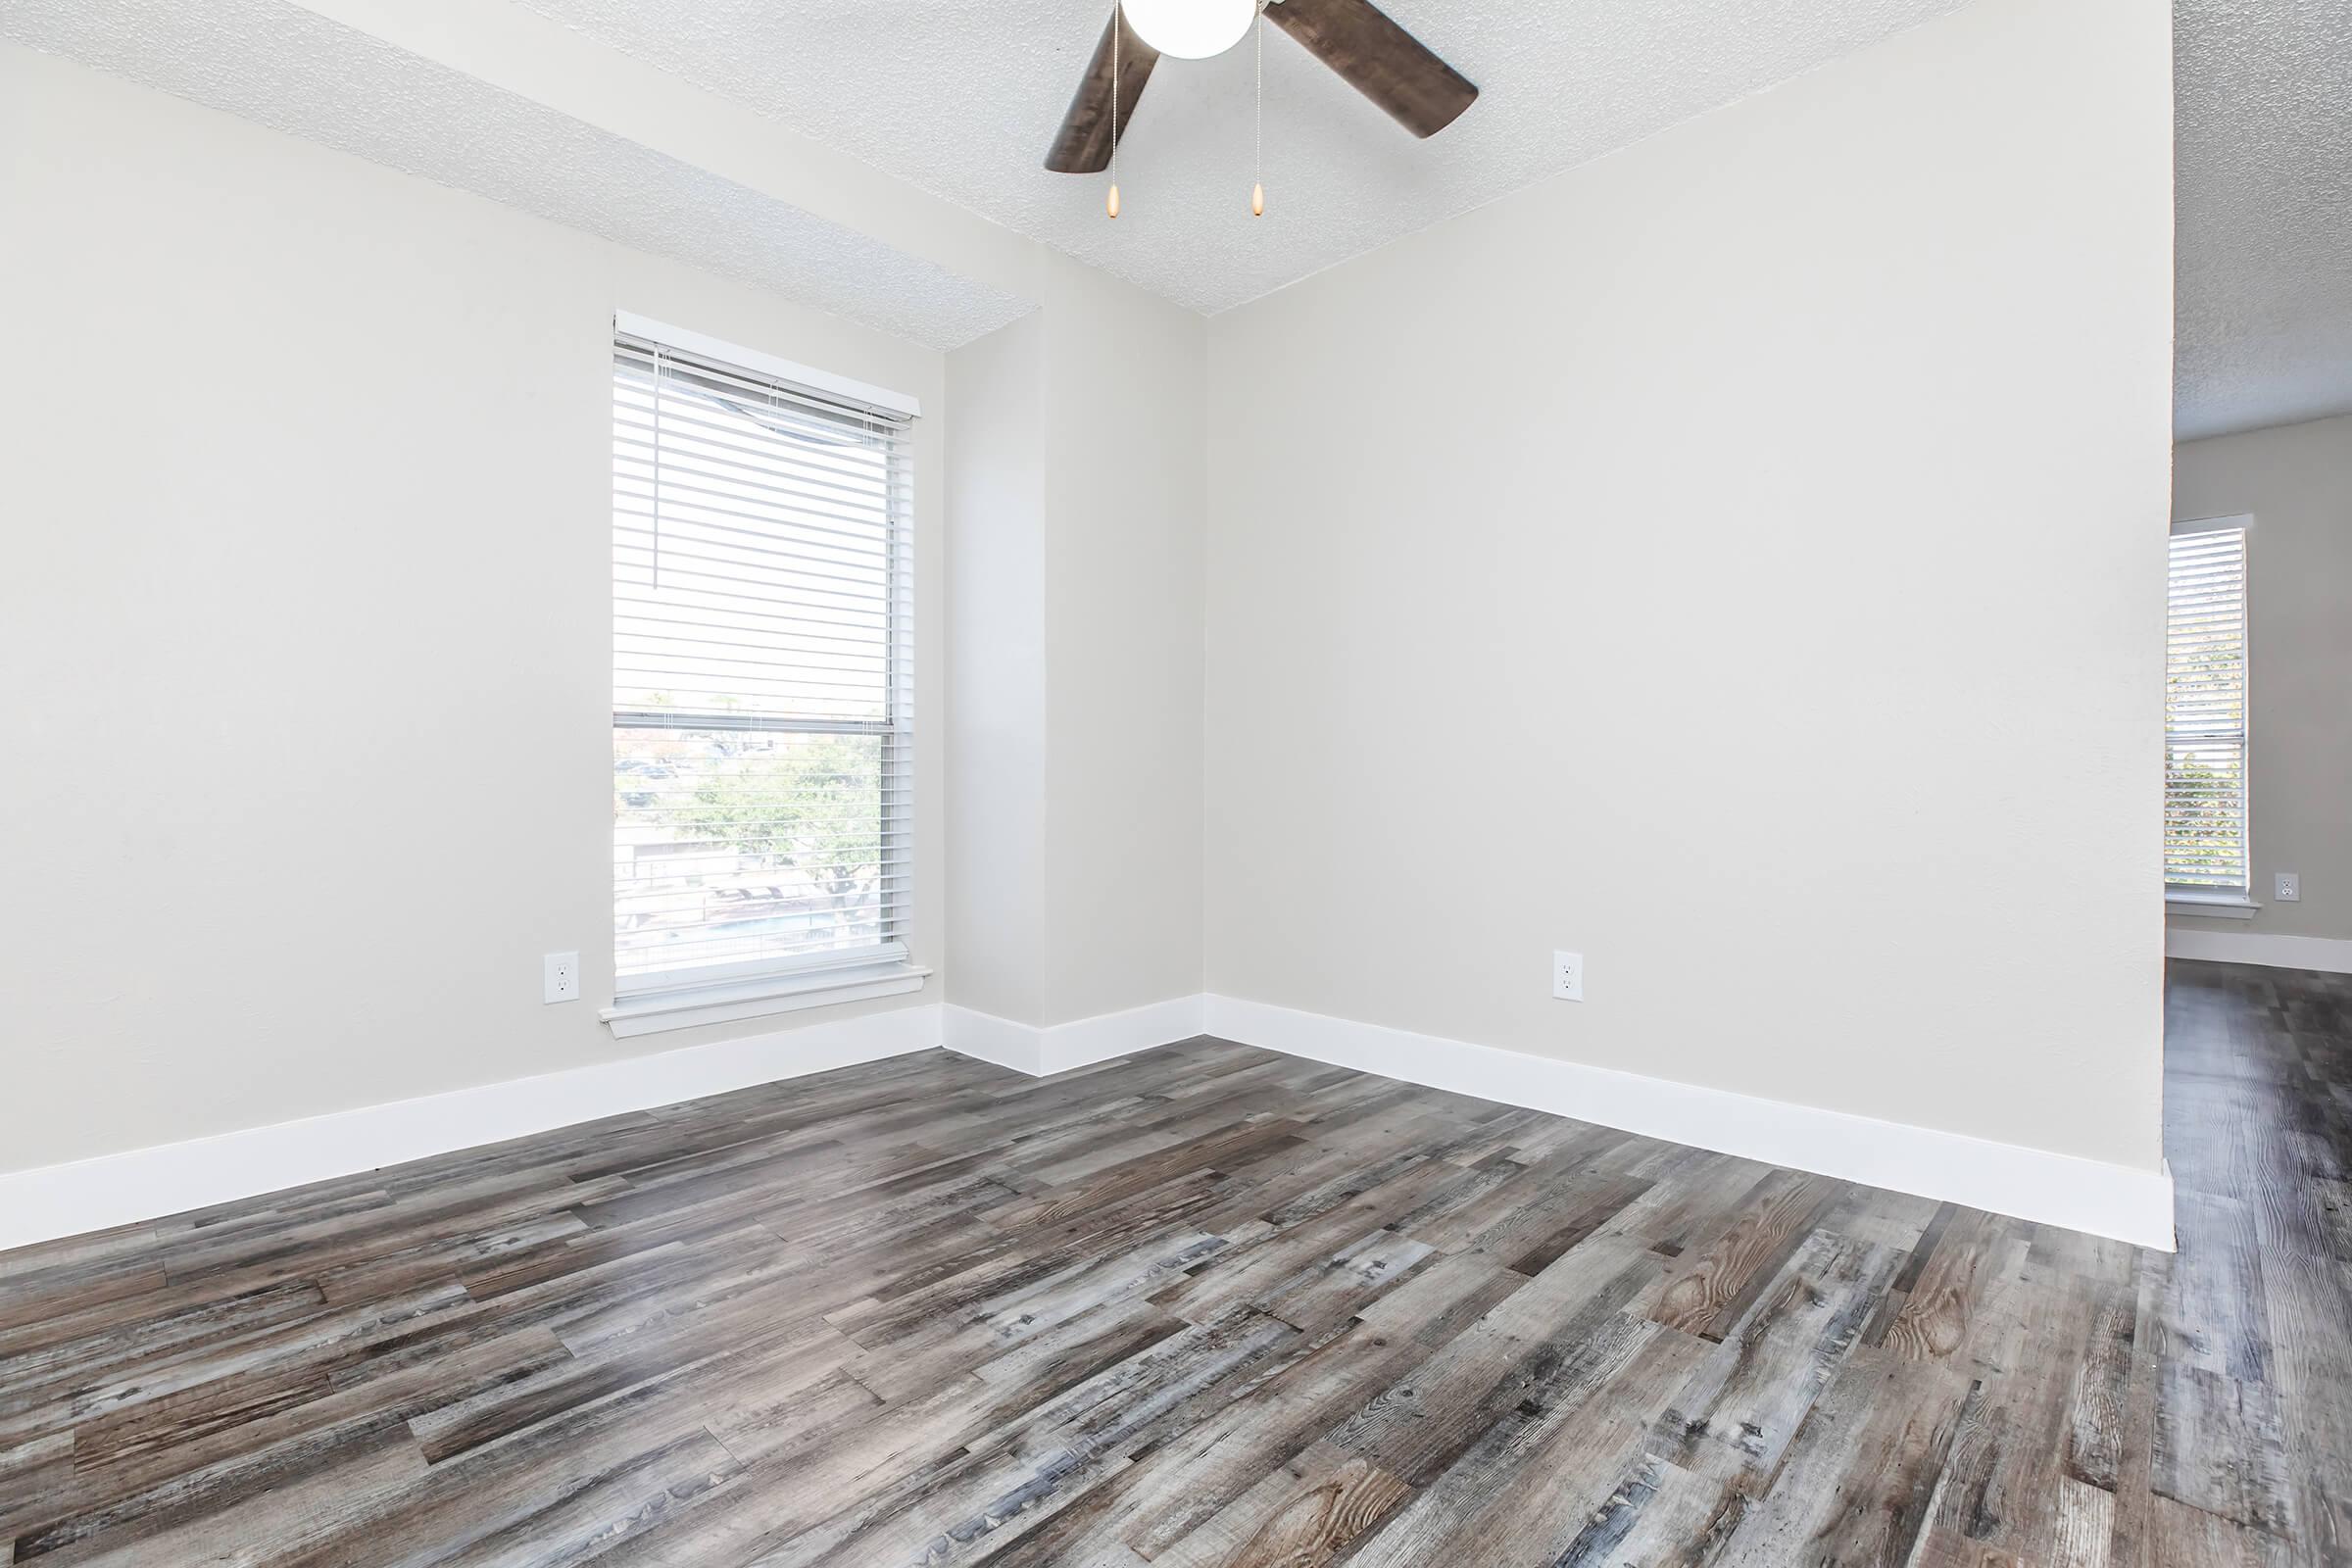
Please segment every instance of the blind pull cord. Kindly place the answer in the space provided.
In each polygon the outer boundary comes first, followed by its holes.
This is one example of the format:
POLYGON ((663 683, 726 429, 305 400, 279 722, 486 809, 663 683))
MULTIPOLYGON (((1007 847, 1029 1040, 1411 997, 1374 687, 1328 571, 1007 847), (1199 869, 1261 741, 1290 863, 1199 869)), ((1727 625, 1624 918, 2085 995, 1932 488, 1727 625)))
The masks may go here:
POLYGON ((651 591, 658 592, 660 588, 660 569, 662 504, 662 412, 663 397, 662 379, 667 357, 658 349, 655 356, 653 429, 651 550, 651 591))

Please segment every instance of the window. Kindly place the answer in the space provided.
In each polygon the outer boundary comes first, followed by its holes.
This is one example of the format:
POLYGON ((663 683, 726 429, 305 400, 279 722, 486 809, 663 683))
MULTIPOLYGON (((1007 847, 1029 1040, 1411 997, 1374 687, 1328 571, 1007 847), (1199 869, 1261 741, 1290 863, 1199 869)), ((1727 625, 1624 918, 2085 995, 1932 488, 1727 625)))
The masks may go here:
POLYGON ((687 334, 640 335, 625 319, 616 329, 613 366, 613 797, 615 1016, 680 1003, 827 991, 906 959, 911 758, 908 415, 729 362, 687 334))
POLYGON ((2248 775, 2248 671, 2245 527, 2201 525, 2173 535, 2170 548, 2166 727, 2165 871, 2168 893, 2243 901, 2249 890, 2248 775))

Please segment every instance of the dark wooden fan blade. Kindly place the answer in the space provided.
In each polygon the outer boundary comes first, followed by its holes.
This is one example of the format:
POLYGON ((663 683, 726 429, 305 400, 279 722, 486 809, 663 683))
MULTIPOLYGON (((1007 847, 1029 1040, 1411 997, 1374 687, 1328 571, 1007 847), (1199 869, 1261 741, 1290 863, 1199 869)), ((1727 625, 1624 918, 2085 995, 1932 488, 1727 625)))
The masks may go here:
POLYGON ((1367 0, 1278 0, 1264 8, 1267 17, 1416 136, 1427 137, 1450 123, 1476 99, 1479 89, 1367 0))
POLYGON ((1112 123, 1113 27, 1119 28, 1117 131, 1122 137, 1159 55, 1126 24, 1122 11, 1107 24, 1044 164, 1048 170, 1062 172, 1097 172, 1108 168, 1112 147, 1112 123))

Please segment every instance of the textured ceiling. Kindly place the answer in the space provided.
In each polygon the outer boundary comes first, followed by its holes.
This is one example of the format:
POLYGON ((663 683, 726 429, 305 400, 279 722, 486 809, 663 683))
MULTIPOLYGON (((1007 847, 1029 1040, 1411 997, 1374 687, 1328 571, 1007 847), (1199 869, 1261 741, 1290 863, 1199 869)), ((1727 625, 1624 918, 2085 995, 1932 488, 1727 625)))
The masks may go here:
POLYGON ((1047 173, 1040 164, 1109 12, 1104 0, 523 0, 531 9, 1183 305, 1213 314, 1951 10, 1961 0, 1578 0, 1573 4, 1493 0, 1382 0, 1382 7, 1479 85, 1482 96, 1456 123, 1426 142, 1416 140, 1270 24, 1263 37, 1266 218, 1250 219, 1252 68, 1249 44, 1209 61, 1161 60, 1121 148, 1122 218, 1103 217, 1103 178, 1047 173))
MULTIPOLYGON (((1416 142, 1273 27, 1264 33, 1267 218, 1250 219, 1251 75, 1248 45, 1210 62, 1162 61, 1122 150, 1123 218, 1102 219, 1101 178, 1048 174, 1039 162, 1106 14, 1102 0, 521 0, 528 8, 604 45, 777 121, 1020 232, 1205 313, 1229 307, 1957 7, 1961 0, 1597 0, 1507 6, 1496 0, 1387 0, 1387 8, 1482 86, 1481 101, 1438 138, 1416 142)), ((645 250, 680 258, 916 341, 951 348, 1014 318, 1028 303, 927 260, 325 19, 297 0, 0 0, 0 36, 66 55, 196 101, 645 250)), ((2352 410, 2352 0, 2176 0, 2179 170, 2178 431, 2184 439, 2352 410)))
POLYGON ((674 257, 900 336, 941 348, 955 347, 1023 315, 1030 304, 787 204, 514 96, 280 0, 208 0, 201 8, 168 0, 0 0, 0 36, 122 74, 181 97, 400 170, 449 184, 649 253, 674 257))
POLYGON ((2352 0, 2178 0, 2176 11, 2178 269, 2177 430, 2183 439, 2352 411, 2352 0))

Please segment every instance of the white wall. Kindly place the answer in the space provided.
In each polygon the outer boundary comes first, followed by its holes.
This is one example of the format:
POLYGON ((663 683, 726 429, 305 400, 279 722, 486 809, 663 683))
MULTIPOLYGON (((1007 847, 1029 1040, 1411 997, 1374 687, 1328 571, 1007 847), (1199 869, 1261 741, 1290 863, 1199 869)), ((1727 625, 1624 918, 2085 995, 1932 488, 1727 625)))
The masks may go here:
MULTIPOLYGON (((937 626, 942 611, 943 356, 53 59, 0 47, 0 272, 20 367, 0 390, 0 427, 9 430, 6 569, 0 569, 0 710, 10 805, 0 815, 0 976, 10 1125, 0 1169, 19 1169, 775 1028, 851 1008, 616 1042, 595 1016, 610 993, 610 319, 617 306, 918 396, 930 415, 916 433, 917 617, 937 626), (539 955, 571 948, 583 954, 585 999, 542 1004, 539 955)), ((918 644, 917 877, 912 947, 919 961, 944 966, 942 644, 918 644)))
MULTIPOLYGON (((1965 13, 1202 325, 1192 317, 662 80, 554 58, 564 39, 467 62, 486 76, 1040 302, 1040 315, 948 357, 26 52, 0 48, 0 264, 29 376, 0 394, 14 560, 0 579, 0 735, 26 757, 0 826, 10 1091, 52 1113, 19 1120, 0 1170, 169 1141, 772 1027, 774 1021, 615 1044, 593 1017, 609 983, 609 314, 617 305, 918 395, 919 723, 916 952, 949 999, 1041 1026, 1203 990, 2153 1167, 2157 1054, 2156 782, 2169 297, 2164 19, 2111 0, 2049 9, 1986 0, 1965 13), (537 955, 578 947, 590 1000, 543 1007, 537 955), (1541 980, 1553 946, 1587 952, 1592 1002, 1551 1004, 1541 980), (2032 575, 1996 572, 1984 540, 2031 540, 2032 575)), ((335 0, 384 30, 463 8, 335 0)))
POLYGON ((1201 319, 1101 274, 1074 272, 1061 279, 1045 311, 949 354, 951 400, 960 412, 953 462, 951 660, 956 725, 950 761, 954 942, 964 956, 947 995, 956 1004, 1033 1027, 1052 1026, 1197 994, 1201 990, 1202 572, 1204 328, 1201 319))
POLYGON ((1207 596, 1206 981, 1211 992, 2155 1170, 2159 1160, 2161 650, 2170 386, 2169 29, 2165 9, 2121 0, 1982 3, 1212 321, 1207 596), (1587 1003, 1548 998, 1553 949, 1587 956, 1587 1003))
POLYGON ((1193 315, 694 95, 594 92, 620 64, 598 55, 534 79, 652 120, 633 128, 806 197, 813 209, 1039 300, 1038 314, 950 357, 15 46, 0 45, 0 286, 27 305, 17 342, 45 374, 9 384, 11 568, 0 576, 0 653, 11 672, 0 727, 37 765, 15 768, 0 845, 17 896, 0 908, 0 992, 10 1001, 10 1089, 51 1108, 0 1148, 4 1172, 953 997, 1033 1026, 1133 1007, 1200 990, 1202 322, 1193 315), (906 999, 614 1042, 594 1011, 610 993, 610 320, 616 307, 916 395, 917 749, 914 956, 940 977, 906 999), (542 1004, 539 955, 581 952, 584 1001, 542 1004), (952 693, 944 650, 962 639, 952 693))
POLYGON ((1053 1025, 1200 992, 1203 972, 1201 892, 1205 327, 1200 317, 1144 297, 1103 273, 1075 274, 1048 312, 1047 434, 1049 718, 1046 880, 1050 915, 1046 1015, 1022 1021, 1053 1025))
POLYGON ((2249 569, 2253 897, 2265 906, 2248 921, 2173 918, 2175 928, 2234 937, 2296 936, 2352 941, 2352 416, 2185 443, 2176 449, 2174 515, 2181 520, 2252 513, 2249 569), (2275 901, 2272 881, 2278 870, 2300 873, 2302 900, 2291 904, 2275 901))
POLYGON ((949 1001, 995 1016, 1043 1023, 1046 986, 1042 957, 1049 919, 1045 884, 1047 674, 1044 364, 1046 320, 1036 314, 947 355, 949 399, 960 415, 951 430, 949 456, 949 727, 948 873, 952 886, 973 895, 950 901, 950 945, 963 959, 943 989, 949 1001))

